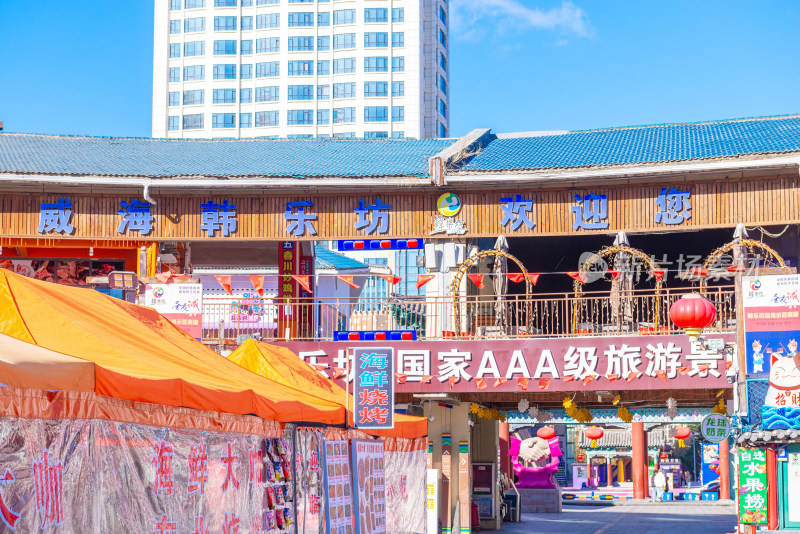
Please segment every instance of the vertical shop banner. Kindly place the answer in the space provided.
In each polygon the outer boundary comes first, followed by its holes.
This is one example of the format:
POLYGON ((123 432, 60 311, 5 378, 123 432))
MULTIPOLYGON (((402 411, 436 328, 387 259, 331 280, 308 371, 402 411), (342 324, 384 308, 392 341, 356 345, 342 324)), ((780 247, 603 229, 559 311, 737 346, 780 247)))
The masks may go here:
POLYGON ((194 338, 201 339, 202 335, 202 284, 193 283, 179 284, 150 284, 146 285, 144 296, 144 305, 153 308, 194 338))
POLYGON ((355 527, 356 532, 360 534, 386 534, 386 509, 384 463, 384 442, 359 440, 353 439, 352 444, 352 461, 355 527))
POLYGON ((800 341, 800 275, 773 275, 757 277, 742 277, 742 287, 747 375, 769 374, 772 364, 796 357, 798 345, 800 341))
POLYGON ((322 448, 324 432, 319 429, 308 427, 299 427, 295 434, 295 467, 297 472, 296 483, 297 531, 306 534, 326 534, 323 517, 327 512, 327 504, 324 497, 324 462, 322 448))
POLYGON ((394 348, 371 348, 355 348, 354 366, 355 370, 354 405, 354 420, 356 428, 367 429, 385 429, 394 427, 394 348))
POLYGON ((739 493, 738 497, 739 505, 739 523, 759 525, 767 523, 767 473, 766 451, 762 449, 739 449, 739 493))
POLYGON ((701 473, 702 481, 704 485, 718 479, 720 475, 719 470, 719 443, 704 443, 701 445, 702 449, 702 469, 701 473))
POLYGON ((323 449, 324 485, 326 515, 325 519, 326 527, 325 534, 355 534, 355 525, 353 511, 353 494, 352 490, 349 445, 347 441, 325 441, 323 449))
POLYGON ((438 470, 430 468, 426 470, 426 534, 438 534, 439 530, 438 523, 439 516, 438 511, 439 495, 438 470))
POLYGON ((296 332, 297 320, 292 313, 292 305, 295 301, 297 296, 297 283, 291 276, 297 274, 297 262, 298 246, 297 242, 289 241, 282 241, 280 245, 278 295, 280 303, 278 317, 278 337, 289 339, 295 336, 296 332))

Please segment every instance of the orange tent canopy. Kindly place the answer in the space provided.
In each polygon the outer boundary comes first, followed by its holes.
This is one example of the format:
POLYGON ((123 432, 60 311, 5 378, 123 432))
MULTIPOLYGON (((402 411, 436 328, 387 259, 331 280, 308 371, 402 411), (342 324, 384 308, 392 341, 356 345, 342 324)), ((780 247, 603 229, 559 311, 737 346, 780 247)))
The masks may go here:
MULTIPOLYGON (((353 397, 331 380, 325 377, 305 362, 296 354, 287 348, 249 339, 227 357, 231 361, 266 378, 326 400, 343 406, 347 403, 353 405, 353 397)), ((366 433, 385 437, 419 438, 428 435, 427 418, 410 416, 403 414, 395 414, 395 428, 384 430, 365 430, 366 433)), ((353 413, 349 412, 349 424, 353 425, 353 413)))
POLYGON ((0 334, 34 345, 26 357, 20 344, 0 338, 0 347, 14 345, 22 360, 0 359, 1 382, 13 387, 33 387, 38 383, 40 389, 74 390, 90 387, 97 394, 126 400, 234 414, 254 414, 262 418, 285 422, 310 422, 333 425, 343 425, 345 412, 341 404, 322 399, 258 376, 229 361, 190 336, 152 309, 128 303, 85 288, 70 287, 36 281, 0 268, 0 334), (92 371, 76 364, 75 360, 93 363, 92 371), (4 371, 13 368, 14 373, 4 371))

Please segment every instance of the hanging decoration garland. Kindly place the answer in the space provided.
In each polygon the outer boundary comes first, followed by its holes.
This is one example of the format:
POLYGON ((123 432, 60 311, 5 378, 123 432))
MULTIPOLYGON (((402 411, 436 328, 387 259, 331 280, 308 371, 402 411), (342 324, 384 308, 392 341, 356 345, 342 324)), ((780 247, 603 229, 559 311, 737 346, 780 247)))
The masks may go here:
POLYGON ((617 415, 620 420, 626 423, 631 423, 633 420, 633 415, 628 408, 624 406, 620 406, 617 410, 617 415))
POLYGON ((593 421, 594 417, 592 413, 587 409, 578 405, 570 397, 565 397, 562 403, 564 407, 566 415, 581 423, 589 423, 593 421))
POLYGON ((506 422, 506 414, 501 412, 496 409, 490 409, 484 408, 479 405, 475 403, 471 403, 470 408, 470 412, 478 416, 478 417, 490 420, 497 420, 502 422, 506 422))
POLYGON ((529 401, 527 399, 523 398, 518 402, 518 411, 521 413, 525 413, 528 409, 530 405, 529 401))
POLYGON ((678 402, 673 398, 671 397, 666 400, 667 412, 667 416, 671 419, 669 420, 674 420, 677 415, 677 408, 678 402))

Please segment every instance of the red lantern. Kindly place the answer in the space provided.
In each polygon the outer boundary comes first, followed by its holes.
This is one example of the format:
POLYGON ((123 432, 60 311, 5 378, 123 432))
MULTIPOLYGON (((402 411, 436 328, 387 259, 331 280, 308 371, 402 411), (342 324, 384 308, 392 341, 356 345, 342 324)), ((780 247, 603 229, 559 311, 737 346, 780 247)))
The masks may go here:
POLYGON ((537 436, 543 439, 548 440, 552 439, 556 434, 555 430, 551 427, 546 426, 541 428, 537 432, 537 436))
POLYGON ((716 320, 716 309, 713 303, 696 293, 693 293, 682 297, 673 304, 670 309, 670 317, 673 323, 678 327, 686 330, 692 340, 695 340, 703 328, 710 326, 716 320))
POLYGON ((666 453, 661 453, 660 455, 660 459, 663 460, 667 460, 669 457, 670 456, 666 453))
POLYGON ((597 441, 603 437, 604 433, 603 429, 598 427, 591 427, 585 430, 585 436, 591 440, 590 448, 597 448, 597 441))
POLYGON ((583 454, 578 454, 576 457, 577 461, 580 463, 584 462, 585 459, 585 455, 583 454))
POLYGON ((688 427, 684 426, 680 426, 675 429, 674 437, 678 440, 678 447, 682 448, 686 447, 684 440, 691 436, 691 431, 688 427))

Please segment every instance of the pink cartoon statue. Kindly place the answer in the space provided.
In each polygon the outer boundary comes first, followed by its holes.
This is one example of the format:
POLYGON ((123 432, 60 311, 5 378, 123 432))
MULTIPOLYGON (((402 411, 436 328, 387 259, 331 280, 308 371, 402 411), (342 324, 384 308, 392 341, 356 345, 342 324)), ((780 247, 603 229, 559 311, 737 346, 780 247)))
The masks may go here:
MULTIPOLYGON (((553 432, 542 437, 538 436, 522 440, 511 436, 509 453, 514 471, 518 478, 516 488, 531 488, 554 489, 558 487, 553 475, 558 471, 559 459, 563 454, 559 446, 558 439, 553 432)), ((546 427, 540 430, 553 430, 546 427)))

